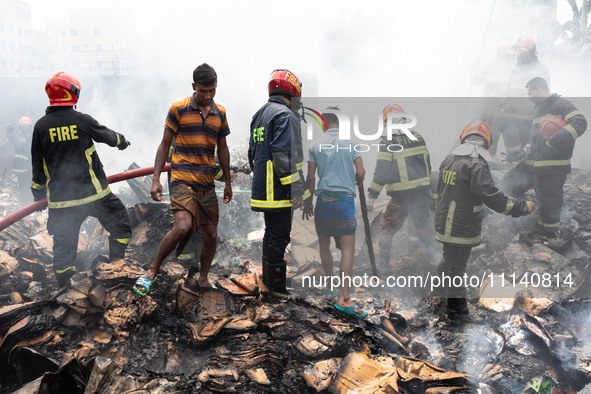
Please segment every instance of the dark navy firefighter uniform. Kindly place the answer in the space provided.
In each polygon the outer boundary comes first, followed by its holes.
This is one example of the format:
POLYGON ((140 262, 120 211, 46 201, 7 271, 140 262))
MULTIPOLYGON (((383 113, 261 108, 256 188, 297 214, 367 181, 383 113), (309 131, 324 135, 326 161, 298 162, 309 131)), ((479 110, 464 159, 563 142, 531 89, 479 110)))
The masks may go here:
POLYGON ((250 126, 249 163, 253 172, 251 207, 252 211, 260 211, 264 213, 265 231, 263 242, 263 280, 271 290, 285 292, 286 263, 284 259, 285 249, 290 241, 290 235, 292 224, 292 208, 291 199, 297 197, 310 198, 311 194, 305 186, 302 170, 303 154, 300 120, 299 116, 278 96, 270 96, 268 102, 255 113, 250 126))
POLYGON ((36 201, 47 196, 49 209, 48 232, 53 236, 54 244, 53 266, 60 285, 60 278, 71 276, 76 270, 75 264, 80 226, 88 216, 96 217, 104 228, 109 232, 109 258, 113 260, 122 258, 131 236, 131 227, 125 207, 119 199, 111 191, 93 141, 124 149, 128 144, 124 136, 100 124, 90 116, 79 112, 68 106, 49 106, 46 111, 46 115, 37 121, 34 127, 31 150, 33 178, 31 188, 36 201))

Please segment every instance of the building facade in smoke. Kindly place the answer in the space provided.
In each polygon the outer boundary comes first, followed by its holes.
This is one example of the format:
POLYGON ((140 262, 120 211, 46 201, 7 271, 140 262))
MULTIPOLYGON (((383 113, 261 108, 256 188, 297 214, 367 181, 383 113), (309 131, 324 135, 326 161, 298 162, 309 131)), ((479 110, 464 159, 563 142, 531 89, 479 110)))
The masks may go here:
POLYGON ((0 0, 0 14, 4 16, 0 23, 0 77, 30 77, 53 74, 57 70, 69 70, 79 76, 90 75, 128 75, 140 73, 145 57, 137 41, 133 22, 124 16, 115 14, 103 8, 87 12, 70 13, 66 10, 63 15, 63 19, 47 21, 41 29, 35 29, 32 22, 31 6, 27 1, 17 0, 0 0))
POLYGON ((0 0, 0 13, 3 17, 0 20, 0 76, 20 76, 22 71, 32 68, 32 57, 29 55, 33 52, 34 36, 31 15, 31 8, 28 3, 18 0, 0 0))

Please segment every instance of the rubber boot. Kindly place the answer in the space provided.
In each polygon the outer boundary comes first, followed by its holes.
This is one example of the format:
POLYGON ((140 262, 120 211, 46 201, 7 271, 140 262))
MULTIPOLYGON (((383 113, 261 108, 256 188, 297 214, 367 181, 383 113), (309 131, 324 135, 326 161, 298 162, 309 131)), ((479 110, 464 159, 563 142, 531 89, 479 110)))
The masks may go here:
POLYGON ((286 261, 281 261, 283 262, 275 263, 267 262, 266 266, 267 266, 266 278, 265 285, 267 286, 271 293, 277 296, 288 296, 286 285, 286 261))
POLYGON ((125 255, 125 251, 127 247, 127 244, 122 243, 110 238, 109 241, 109 260, 112 261, 123 259, 125 255))
POLYGON ((468 307, 467 300, 466 298, 447 298, 447 315, 450 322, 458 324, 468 321, 470 318, 468 307))
POLYGON ((69 287, 70 285, 70 280, 73 275, 77 273, 75 268, 73 269, 69 269, 61 272, 57 272, 60 270, 56 270, 55 273, 58 288, 69 287))
POLYGON ((262 277, 263 283, 267 284, 267 276, 268 278, 267 269, 268 271, 267 263, 268 257, 266 256, 262 256, 262 266, 263 268, 262 273, 262 277))

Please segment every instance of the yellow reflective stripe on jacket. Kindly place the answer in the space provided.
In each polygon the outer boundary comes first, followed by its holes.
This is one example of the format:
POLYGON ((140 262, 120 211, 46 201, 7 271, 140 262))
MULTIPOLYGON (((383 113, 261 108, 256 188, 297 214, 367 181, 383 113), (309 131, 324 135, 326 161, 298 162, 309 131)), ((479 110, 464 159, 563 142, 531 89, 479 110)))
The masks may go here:
POLYGON ((410 148, 405 148, 405 149, 401 151, 395 152, 394 158, 398 159, 399 158, 412 156, 422 154, 427 154, 428 152, 425 146, 420 146, 416 147, 410 148))
POLYGON ((269 201, 274 201, 274 177, 273 164, 271 160, 268 160, 266 166, 266 200, 269 201))
POLYGON ((297 171, 302 170, 303 166, 303 162, 300 162, 296 163, 296 169, 299 170, 297 171))
POLYGON ((403 182, 399 183, 391 183, 386 185, 386 191, 388 192, 408 190, 416 188, 422 186, 430 186, 430 177, 423 177, 425 178, 420 178, 410 181, 403 182))
POLYGON ((576 130, 572 125, 567 125, 563 128, 566 130, 572 135, 575 140, 579 137, 579 135, 576 130))
POLYGON ((444 235, 436 232, 435 237, 438 241, 448 243, 463 245, 471 245, 476 244, 481 242, 481 237, 480 235, 470 238, 465 238, 454 236, 448 235, 444 235))
POLYGON ((571 164, 570 158, 565 160, 542 160, 538 161, 538 160, 533 161, 532 162, 527 164, 533 165, 533 167, 545 167, 562 166, 566 166, 571 164))
POLYGON ((512 197, 508 197, 507 204, 506 202, 505 210, 501 213, 505 214, 509 214, 513 208, 515 204, 515 199, 512 197))
POLYGON ((582 113, 578 110, 576 110, 571 112, 564 117, 564 120, 568 122, 571 118, 577 115, 582 115, 582 113))
POLYGON ((456 203, 455 201, 451 201, 449 206, 445 225, 444 234, 440 234, 439 232, 436 232, 435 237, 438 241, 456 244, 465 245, 469 245, 479 243, 481 240, 481 235, 476 236, 471 238, 465 238, 456 236, 452 236, 452 230, 454 217, 455 215, 456 203))
POLYGON ((31 188, 37 190, 44 190, 46 189, 45 185, 43 185, 36 183, 32 181, 31 184, 31 188))
POLYGON ((391 152, 378 152, 377 159, 377 160, 392 161, 393 157, 391 152))
POLYGON ((93 145, 85 151, 85 153, 89 166, 89 171, 90 179, 95 188, 96 192, 98 193, 102 191, 103 190, 101 184, 92 168, 92 159, 91 155, 95 152, 96 152, 96 149, 94 145, 93 145))
POLYGON ((27 161, 29 160, 27 156, 22 155, 18 154, 14 154, 14 156, 12 156, 16 159, 19 159, 27 161))
POLYGON ((31 170, 24 168, 13 168, 12 171, 13 173, 17 173, 17 174, 29 172, 31 170))
POLYGON ((288 208, 292 206, 290 200, 274 200, 274 168, 272 160, 268 160, 266 164, 266 200, 251 199, 250 204, 252 208, 288 208))
POLYGON ((297 172, 281 178, 280 177, 280 181, 282 185, 288 185, 292 183, 296 182, 300 180, 300 176, 298 172, 297 172))
POLYGON ((270 201, 251 199, 251 207, 258 208, 288 208, 292 206, 290 201, 288 200, 284 200, 270 201))
POLYGON ((522 150, 522 148, 520 144, 519 145, 515 145, 507 146, 507 145, 505 146, 507 154, 508 153, 512 153, 517 152, 522 150))
POLYGON ((369 189, 378 193, 379 194, 382 190, 384 186, 384 185, 379 184, 375 182, 372 182, 369 187, 369 189))
POLYGON ((215 180, 220 180, 223 176, 223 171, 220 167, 220 169, 215 176, 214 175, 215 180))
POLYGON ((309 189, 307 188, 306 188, 303 195, 303 199, 305 200, 311 197, 312 195, 309 189))
POLYGON ((504 117, 521 120, 525 120, 532 121, 534 116, 522 114, 518 113, 508 112, 503 112, 502 114, 504 117))
POLYGON ((476 213, 480 212, 482 211, 484 207, 483 204, 479 204, 481 205, 477 205, 473 206, 473 212, 476 213))
MULTIPOLYGON (((64 201, 54 202, 50 201, 48 204, 48 207, 54 209, 62 208, 66 208, 83 205, 93 202, 105 197, 111 192, 109 187, 108 187, 99 193, 81 199, 75 200, 64 201)), ((48 198, 49 200, 49 195, 48 198)))

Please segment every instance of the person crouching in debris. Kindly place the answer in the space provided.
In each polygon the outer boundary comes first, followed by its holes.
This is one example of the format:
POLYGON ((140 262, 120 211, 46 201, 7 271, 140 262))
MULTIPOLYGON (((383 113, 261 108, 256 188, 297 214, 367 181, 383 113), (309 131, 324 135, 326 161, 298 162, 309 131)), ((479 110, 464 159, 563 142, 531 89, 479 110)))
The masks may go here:
POLYGON ((215 150, 217 146, 218 159, 224 175, 225 182, 223 202, 227 204, 232 200, 232 192, 230 170, 230 156, 226 138, 230 133, 225 108, 214 101, 217 85, 217 74, 210 65, 203 63, 194 70, 192 87, 194 91, 192 95, 171 105, 166 119, 163 137, 156 153, 151 194, 152 200, 161 201, 163 188, 160 182, 161 171, 167 160, 173 139, 175 144, 171 160, 170 193, 171 205, 174 216, 174 227, 164 235, 154 259, 145 274, 136 280, 133 290, 138 294, 144 296, 149 294, 164 259, 176 248, 178 256, 183 250, 192 235, 200 228, 202 232, 203 242, 200 258, 201 264, 197 284, 201 287, 211 287, 207 277, 216 250, 219 215, 218 204, 214 183, 216 172, 215 150))
POLYGON ((404 133, 399 130, 395 130, 390 141, 386 132, 389 113, 401 113, 405 112, 398 104, 388 104, 383 110, 384 134, 380 141, 380 146, 373 178, 368 190, 367 206, 369 211, 373 211, 374 202, 385 186, 387 194, 390 198, 381 221, 379 242, 380 250, 380 261, 384 268, 390 269, 390 260, 393 238, 401 228, 409 215, 412 219, 418 237, 428 250, 434 242, 432 226, 429 220, 429 203, 431 198, 430 185, 431 163, 425 140, 416 130, 409 130, 417 140, 412 140, 404 133))
POLYGON ((509 171, 503 180, 509 193, 516 195, 523 195, 528 189, 534 188, 540 216, 538 224, 538 232, 550 241, 557 239, 560 235, 559 231, 563 201, 563 189, 567 176, 571 171, 571 159, 576 139, 585 133, 587 126, 587 121, 584 115, 569 101, 556 94, 551 94, 547 82, 543 78, 537 77, 530 80, 526 85, 530 99, 534 104, 535 113, 530 132, 531 140, 530 149, 526 156, 525 165, 526 171, 516 171, 517 168, 509 171))
POLYGON ((103 167, 95 148, 93 141, 104 143, 123 151, 130 145, 124 136, 100 124, 93 118, 74 109, 80 95, 81 85, 77 79, 64 72, 58 72, 47 81, 45 88, 50 104, 46 110, 46 114, 35 123, 31 142, 32 176, 31 190, 35 201, 48 197, 49 215, 47 225, 48 232, 53 236, 53 267, 59 288, 68 285, 70 277, 76 272, 76 259, 80 226, 88 216, 96 217, 104 228, 109 232, 109 260, 122 259, 132 234, 130 223, 125 207, 118 197, 111 192, 103 167))
MULTIPOLYGON (((341 251, 339 297, 334 306, 337 310, 354 316, 363 318, 367 316, 367 312, 354 304, 350 297, 350 285, 355 247, 355 238, 356 224, 355 208, 356 184, 362 184, 365 174, 362 157, 356 150, 350 148, 351 143, 339 140, 339 124, 337 115, 330 112, 321 114, 326 123, 325 134, 309 150, 308 161, 307 184, 310 191, 317 196, 316 208, 314 212, 316 232, 318 236, 321 261, 327 276, 333 277, 333 257, 330 249, 331 237, 335 238, 337 246, 341 251), (315 175, 317 171, 319 177, 317 187, 315 175)), ((304 206, 304 215, 306 219, 311 213, 312 200, 304 206)), ((337 107, 330 107, 329 110, 338 111, 337 107)))
POLYGON ((288 294, 287 289, 285 251, 290 242, 293 210, 300 208, 305 199, 312 197, 305 186, 301 168, 303 159, 302 137, 299 116, 292 108, 301 95, 302 83, 296 75, 284 68, 272 71, 268 85, 269 100, 253 116, 250 126, 250 133, 248 155, 249 164, 253 173, 251 199, 251 210, 263 212, 265 225, 262 250, 263 280, 271 294, 279 298, 286 298, 288 294))
MULTIPOLYGON (((480 244, 483 215, 483 204, 497 212, 517 217, 529 214, 535 209, 532 201, 507 196, 496 187, 485 158, 489 156, 487 151, 492 144, 492 135, 489 127, 485 122, 477 121, 468 124, 463 130, 460 136, 461 145, 456 148, 445 158, 440 167, 438 185, 438 197, 435 212, 435 223, 436 239, 443 244, 443 258, 438 268, 438 277, 463 277, 472 248, 480 244)), ((465 287, 449 285, 453 281, 447 281, 441 293, 447 298, 447 315, 450 320, 469 318, 465 287)))

